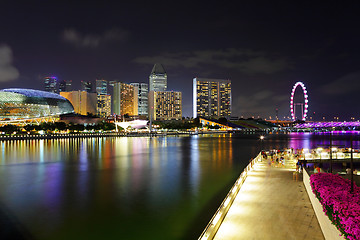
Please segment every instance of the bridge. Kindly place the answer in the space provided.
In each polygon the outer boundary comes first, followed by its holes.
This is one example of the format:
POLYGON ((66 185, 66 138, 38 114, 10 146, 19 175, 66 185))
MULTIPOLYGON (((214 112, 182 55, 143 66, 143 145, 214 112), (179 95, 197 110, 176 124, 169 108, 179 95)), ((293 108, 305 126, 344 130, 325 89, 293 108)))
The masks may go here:
POLYGON ((342 127, 347 128, 356 127, 360 127, 360 122, 358 121, 354 121, 346 122, 348 121, 339 122, 335 122, 332 121, 328 122, 307 122, 298 124, 293 127, 300 129, 309 128, 323 128, 342 127))

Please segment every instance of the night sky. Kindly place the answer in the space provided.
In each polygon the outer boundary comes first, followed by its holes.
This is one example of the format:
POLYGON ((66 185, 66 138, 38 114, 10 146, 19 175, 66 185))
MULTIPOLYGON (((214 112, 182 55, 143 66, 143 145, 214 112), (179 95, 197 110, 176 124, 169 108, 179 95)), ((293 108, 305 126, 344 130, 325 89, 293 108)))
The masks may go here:
POLYGON ((79 89, 81 80, 94 82, 98 78, 131 82, 147 82, 154 63, 162 63, 168 75, 168 90, 181 91, 183 95, 183 116, 192 116, 192 78, 197 77, 228 79, 232 80, 232 116, 275 118, 276 108, 280 119, 290 116, 289 100, 292 86, 298 81, 302 81, 308 89, 309 101, 309 116, 316 120, 330 120, 337 116, 341 120, 348 120, 352 117, 360 119, 360 8, 356 2, 340 2, 330 1, 319 4, 289 1, 285 3, 254 1, 236 1, 236 4, 229 1, 204 1, 200 2, 174 1, 74 1, 12 1, 0 2, 0 88, 18 87, 44 90, 42 77, 49 75, 57 76, 59 80, 72 80, 75 89, 79 89))

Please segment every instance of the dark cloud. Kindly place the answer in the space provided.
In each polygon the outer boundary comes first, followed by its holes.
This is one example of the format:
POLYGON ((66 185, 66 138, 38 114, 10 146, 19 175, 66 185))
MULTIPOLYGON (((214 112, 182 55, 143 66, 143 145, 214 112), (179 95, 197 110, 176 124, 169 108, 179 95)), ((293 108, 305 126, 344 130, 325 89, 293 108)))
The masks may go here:
POLYGON ((331 95, 342 95, 356 92, 360 91, 360 72, 355 72, 346 75, 331 82, 324 85, 321 89, 323 93, 331 95))
POLYGON ((10 47, 5 45, 0 45, 0 82, 5 82, 14 80, 18 78, 19 76, 19 71, 13 66, 12 65, 12 57, 13 59, 12 51, 10 47))
POLYGON ((160 62, 165 64, 168 66, 190 68, 199 68, 203 65, 206 65, 220 67, 226 69, 233 69, 246 74, 271 74, 279 72, 292 67, 290 63, 285 57, 274 57, 270 56, 264 52, 247 49, 239 49, 229 48, 231 49, 219 50, 212 50, 192 51, 180 53, 166 53, 156 56, 149 56, 134 58, 134 62, 141 64, 153 64, 156 62, 160 62))
POLYGON ((62 34, 62 38, 64 41, 74 45, 77 47, 91 48, 95 48, 99 46, 104 43, 110 42, 123 41, 127 39, 129 35, 130 34, 126 31, 118 29, 113 29, 105 31, 104 33, 100 35, 96 34, 83 34, 78 31, 74 29, 65 29, 62 34))
POLYGON ((283 106, 283 102, 287 103, 289 96, 284 94, 285 95, 279 95, 273 91, 265 89, 266 90, 260 90, 256 92, 238 95, 233 96, 232 109, 233 115, 250 116, 258 117, 258 115, 267 117, 265 116, 273 115, 273 110, 278 106, 283 106))

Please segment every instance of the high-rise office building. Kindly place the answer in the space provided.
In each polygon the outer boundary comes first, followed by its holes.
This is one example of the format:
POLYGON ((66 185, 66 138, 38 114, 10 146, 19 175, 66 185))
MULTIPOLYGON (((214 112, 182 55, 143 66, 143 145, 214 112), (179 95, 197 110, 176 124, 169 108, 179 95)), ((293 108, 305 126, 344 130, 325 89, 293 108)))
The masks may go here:
POLYGON ((55 93, 57 93, 57 78, 55 77, 45 77, 44 80, 44 85, 45 91, 55 93))
POLYGON ((59 84, 59 92, 65 92, 72 91, 72 80, 62 80, 59 84))
POLYGON ((92 83, 89 81, 81 81, 81 91, 85 91, 89 93, 92 93, 93 91, 92 87, 92 83))
POLYGON ((156 120, 178 120, 182 119, 182 93, 173 91, 149 91, 149 118, 156 120))
POLYGON ((137 91, 136 87, 129 84, 124 83, 120 82, 112 82, 113 87, 114 87, 113 91, 112 102, 112 113, 113 113, 117 115, 123 115, 128 114, 129 116, 133 116, 138 115, 138 102, 137 91))
POLYGON ((105 80, 97 79, 96 82, 96 93, 99 94, 106 94, 104 95, 108 94, 107 83, 108 83, 107 80, 105 80))
POLYGON ((144 83, 132 83, 130 84, 136 87, 137 87, 138 103, 138 115, 145 116, 149 115, 148 114, 148 84, 144 83))
POLYGON ((101 117, 106 117, 110 115, 111 115, 111 95, 108 95, 108 81, 103 79, 96 79, 96 83, 97 103, 97 115, 101 117))
POLYGON ((202 78, 193 78, 193 117, 195 118, 199 116, 206 117, 213 117, 217 118, 222 117, 230 117, 231 111, 231 80, 212 79, 202 78))
POLYGON ((153 68, 149 77, 149 91, 166 91, 167 89, 167 75, 162 65, 158 63, 156 63, 153 68))
POLYGON ((97 94, 95 93, 91 93, 84 91, 71 91, 69 92, 60 92, 60 95, 64 97, 70 101, 74 108, 74 112, 78 114, 85 115, 89 114, 87 113, 96 114, 97 112, 97 94))
POLYGON ((110 115, 111 115, 111 95, 98 94, 97 97, 97 115, 104 118, 110 115))

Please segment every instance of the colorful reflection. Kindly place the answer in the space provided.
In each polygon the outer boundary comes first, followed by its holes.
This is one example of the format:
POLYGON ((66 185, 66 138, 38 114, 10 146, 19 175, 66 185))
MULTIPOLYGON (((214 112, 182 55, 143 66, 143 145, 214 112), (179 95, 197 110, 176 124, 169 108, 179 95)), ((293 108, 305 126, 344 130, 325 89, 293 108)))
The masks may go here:
POLYGON ((283 137, 266 138, 262 141, 252 136, 245 136, 222 134, 210 134, 182 137, 131 137, 9 141, 0 142, 0 215, 5 207, 11 216, 0 216, 11 224, 11 219, 17 219, 18 223, 14 228, 21 232, 25 230, 34 239, 107 239, 114 238, 135 239, 147 239, 150 235, 154 239, 196 239, 200 234, 236 179, 252 157, 256 156, 260 149, 278 146, 300 148, 310 147, 326 138, 319 136, 315 141, 312 135, 287 135, 283 137))

